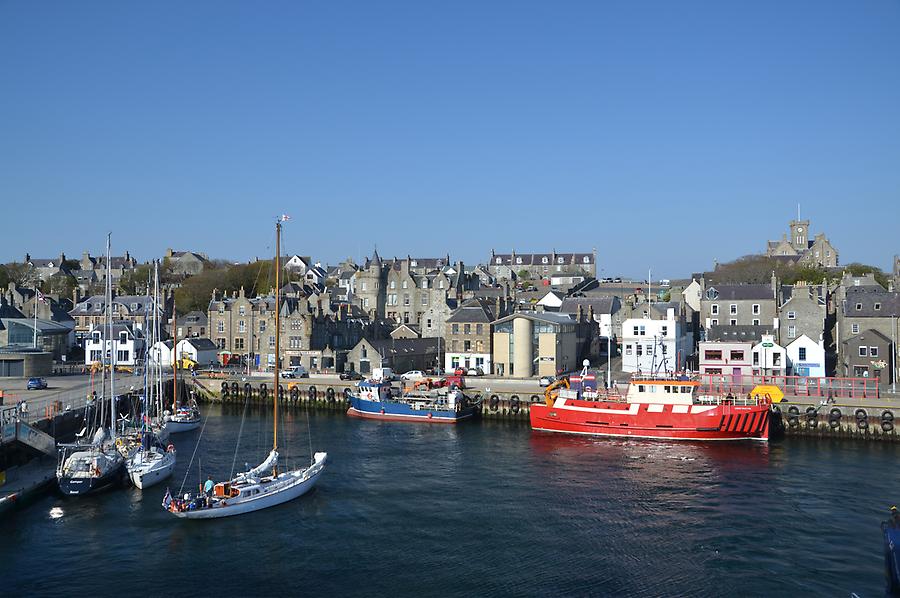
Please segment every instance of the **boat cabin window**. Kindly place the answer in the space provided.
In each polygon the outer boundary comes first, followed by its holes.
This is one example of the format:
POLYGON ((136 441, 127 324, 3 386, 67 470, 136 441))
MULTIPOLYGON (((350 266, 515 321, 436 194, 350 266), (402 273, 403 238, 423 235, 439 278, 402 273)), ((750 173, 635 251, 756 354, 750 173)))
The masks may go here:
POLYGON ((645 392, 645 386, 643 385, 639 385, 638 387, 638 391, 641 392, 645 392))
POLYGON ((691 387, 687 386, 683 386, 682 388, 681 386, 681 393, 686 394, 690 394, 691 392, 691 387))

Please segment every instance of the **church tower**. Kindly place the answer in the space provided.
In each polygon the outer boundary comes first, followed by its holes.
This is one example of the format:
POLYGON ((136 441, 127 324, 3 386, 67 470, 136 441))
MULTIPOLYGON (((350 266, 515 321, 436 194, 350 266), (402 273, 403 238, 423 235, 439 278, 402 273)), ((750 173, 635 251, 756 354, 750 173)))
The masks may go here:
POLYGON ((809 248, 808 240, 809 230, 809 220, 801 220, 797 219, 790 222, 790 242, 793 248, 799 253, 805 251, 809 248))

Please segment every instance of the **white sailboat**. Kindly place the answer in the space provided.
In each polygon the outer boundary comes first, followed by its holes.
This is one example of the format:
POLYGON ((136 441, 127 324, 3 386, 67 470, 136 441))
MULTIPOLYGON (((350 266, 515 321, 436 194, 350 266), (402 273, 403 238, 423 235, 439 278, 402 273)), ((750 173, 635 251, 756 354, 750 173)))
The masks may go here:
POLYGON ((172 355, 173 377, 173 394, 172 413, 166 415, 165 419, 166 427, 169 433, 180 433, 194 430, 200 427, 201 417, 198 406, 193 400, 187 405, 178 406, 178 393, 177 376, 180 360, 177 354, 177 346, 178 342, 177 333, 177 316, 173 309, 173 351, 172 355))
MULTIPOLYGON (((127 456, 126 467, 129 477, 136 488, 143 489, 161 482, 171 475, 176 463, 176 451, 173 445, 164 446, 169 431, 164 423, 160 430, 153 423, 151 412, 153 404, 149 397, 155 389, 161 397, 161 385, 156 384, 156 377, 161 378, 161 370, 157 366, 154 371, 154 380, 151 381, 149 359, 145 359, 144 393, 142 403, 141 429, 126 443, 120 444, 120 451, 127 456)), ((158 335, 158 278, 157 265, 154 265, 155 276, 153 310, 153 325, 151 329, 151 347, 158 335)))
MULTIPOLYGON (((280 334, 275 334, 275 345, 273 446, 265 460, 258 466, 239 474, 228 481, 215 484, 210 495, 188 495, 173 498, 167 490, 162 506, 176 517, 188 519, 208 519, 242 514, 281 504, 301 496, 314 487, 326 465, 327 453, 317 452, 311 456, 309 467, 280 471, 278 465, 278 429, 280 345, 280 334)), ((275 287, 276 291, 275 330, 280 332, 280 247, 281 221, 288 219, 283 216, 276 224, 276 242, 275 287)))
MULTIPOLYGON (((116 415, 117 405, 115 391, 115 366, 116 358, 113 341, 111 268, 110 263, 110 236, 107 240, 106 303, 106 330, 104 334, 105 340, 101 354, 101 362, 103 373, 102 392, 105 392, 106 368, 109 367, 109 431, 104 429, 101 416, 95 431, 89 440, 84 436, 89 432, 87 426, 81 433, 81 438, 75 443, 58 445, 58 460, 56 474, 59 488, 65 495, 83 495, 116 485, 122 480, 125 470, 125 460, 116 446, 116 415)), ((95 405, 91 409, 95 409, 99 406, 95 405)), ((95 421, 98 414, 94 413, 95 421)))

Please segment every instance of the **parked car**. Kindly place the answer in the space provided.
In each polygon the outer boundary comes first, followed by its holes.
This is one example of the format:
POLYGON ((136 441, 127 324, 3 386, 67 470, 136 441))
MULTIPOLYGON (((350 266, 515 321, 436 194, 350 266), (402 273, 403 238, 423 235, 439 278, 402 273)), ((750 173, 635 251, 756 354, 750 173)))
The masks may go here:
POLYGON ((441 376, 445 375, 445 371, 442 368, 438 367, 437 368, 433 368, 426 370, 426 374, 428 375, 437 376, 441 376))
POLYGON ((287 370, 281 371, 281 377, 290 379, 297 378, 308 378, 309 374, 305 367, 301 365, 292 366, 287 370))
POLYGON ((543 376, 539 379, 539 383, 541 387, 546 387, 556 381, 556 376, 545 375, 547 376, 543 376))
POLYGON ((357 372, 353 371, 348 372, 342 372, 339 376, 340 380, 362 380, 363 376, 357 372))
POLYGON ((453 373, 454 376, 462 376, 466 375, 466 371, 465 369, 461 367, 456 367, 453 373))
POLYGON ((44 389, 48 388, 47 382, 43 378, 35 377, 31 377, 28 381, 26 386, 27 390, 37 390, 44 389))
POLYGON ((424 372, 417 370, 411 370, 401 375, 401 380, 407 381, 410 380, 418 380, 424 378, 425 376, 424 372))
POLYGON ((376 381, 392 381, 397 378, 392 369, 393 368, 382 367, 384 368, 374 368, 372 372, 372 379, 376 381))
POLYGON ((469 368, 467 375, 474 376, 481 376, 483 375, 483 371, 480 367, 477 367, 473 368, 469 368))

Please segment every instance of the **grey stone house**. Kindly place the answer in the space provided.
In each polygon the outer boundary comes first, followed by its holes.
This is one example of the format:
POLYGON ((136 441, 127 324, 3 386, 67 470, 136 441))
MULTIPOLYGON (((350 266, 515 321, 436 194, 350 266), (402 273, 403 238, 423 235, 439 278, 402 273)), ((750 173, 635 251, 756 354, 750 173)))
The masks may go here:
POLYGON ((798 283, 793 286, 782 286, 782 302, 778 307, 779 327, 778 343, 785 346, 804 334, 810 339, 817 342, 822 342, 824 338, 826 313, 826 289, 820 285, 808 285, 804 283, 798 283))
POLYGON ((164 259, 169 261, 173 269, 173 274, 185 277, 196 275, 203 271, 203 269, 209 265, 210 261, 208 257, 205 253, 186 251, 174 251, 170 248, 167 248, 164 259))
POLYGON ((388 367, 398 374, 413 370, 425 370, 440 366, 440 349, 441 339, 436 338, 382 339, 376 340, 367 338, 363 338, 347 353, 344 371, 356 371, 364 375, 370 374, 374 368, 388 367))
POLYGON ((824 234, 819 233, 811 240, 809 229, 810 220, 796 220, 790 221, 788 233, 784 235, 780 241, 768 241, 765 254, 770 257, 786 257, 798 262, 810 265, 831 268, 837 267, 839 262, 838 251, 833 247, 824 234))
POLYGON ((845 375, 849 377, 874 379, 878 381, 879 386, 889 386, 894 379, 891 370, 891 354, 894 344, 889 337, 876 330, 867 329, 845 341, 842 345, 840 357, 840 366, 845 375))
MULTIPOLYGON (((837 307, 837 329, 839 375, 851 376, 853 371, 848 360, 859 356, 853 354, 853 347, 848 344, 857 336, 867 331, 874 331, 893 343, 900 337, 900 293, 887 291, 879 286, 862 286, 847 288, 843 301, 837 307), (850 346, 851 355, 845 355, 844 351, 850 346)), ((891 366, 891 354, 882 353, 878 358, 887 360, 891 366)), ((893 363, 897 363, 895 354, 893 363)), ((892 349, 897 346, 892 344, 892 349)))
POLYGON ((777 283, 774 279, 771 285, 761 284, 731 284, 706 286, 701 297, 701 324, 704 329, 722 325, 738 326, 742 325, 763 326, 771 326, 778 314, 775 289, 777 288, 777 283))
POLYGON ((565 275, 591 277, 596 278, 596 251, 580 253, 576 252, 568 253, 559 253, 554 250, 547 253, 518 253, 514 251, 508 254, 498 254, 492 249, 487 265, 488 270, 495 279, 505 279, 510 280, 521 271, 527 271, 531 280, 548 279, 552 276, 560 276, 565 275))

